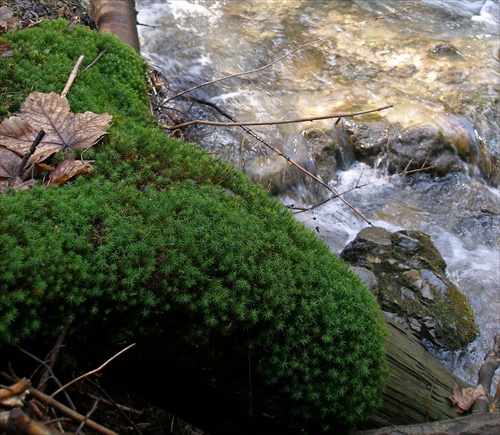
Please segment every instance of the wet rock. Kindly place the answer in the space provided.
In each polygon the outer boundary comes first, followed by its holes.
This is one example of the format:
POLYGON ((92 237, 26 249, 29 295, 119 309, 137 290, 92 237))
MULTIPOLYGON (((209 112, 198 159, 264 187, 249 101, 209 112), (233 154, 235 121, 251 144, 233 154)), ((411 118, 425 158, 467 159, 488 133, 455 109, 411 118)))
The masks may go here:
POLYGON ((426 339, 446 350, 456 350, 464 347, 476 338, 478 332, 472 311, 465 297, 460 291, 446 276, 446 263, 432 242, 429 236, 419 231, 400 231, 392 233, 382 228, 369 227, 362 230, 352 242, 347 245, 341 255, 343 259, 352 265, 353 269, 367 284, 377 296, 382 309, 391 314, 420 338, 426 339))
POLYGON ((431 48, 430 53, 431 58, 434 57, 445 57, 453 59, 462 59, 462 56, 457 48, 453 44, 448 41, 440 41, 431 48))
POLYGON ((355 160, 354 151, 353 147, 342 125, 337 125, 333 129, 325 130, 313 127, 303 131, 304 137, 311 151, 312 156, 316 166, 317 174, 326 182, 335 179, 337 170, 344 170, 349 168, 355 160))
POLYGON ((432 120, 420 120, 422 125, 403 125, 405 121, 399 122, 379 120, 366 122, 349 120, 345 122, 346 131, 354 149, 356 159, 374 168, 382 169, 391 174, 400 173, 405 170, 416 170, 426 167, 425 171, 435 176, 443 176, 450 173, 461 173, 479 176, 494 185, 498 185, 498 176, 495 163, 496 159, 482 145, 470 123, 461 117, 436 118, 432 120))

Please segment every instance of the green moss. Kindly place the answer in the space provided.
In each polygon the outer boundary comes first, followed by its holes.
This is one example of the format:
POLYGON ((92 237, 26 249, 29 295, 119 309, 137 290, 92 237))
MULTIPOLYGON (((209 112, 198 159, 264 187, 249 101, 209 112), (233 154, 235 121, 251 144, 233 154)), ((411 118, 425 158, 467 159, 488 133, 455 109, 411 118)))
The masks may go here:
POLYGON ((439 340, 447 345, 447 349, 454 350, 462 349, 477 338, 479 332, 474 317, 472 310, 466 298, 454 285, 450 285, 444 295, 437 298, 434 309, 435 317, 447 320, 443 325, 438 324, 436 328, 436 336, 439 340))
POLYGON ((68 32, 65 21, 44 22, 38 27, 4 36, 14 45, 15 57, 0 59, 0 80, 9 93, 1 94, 3 117, 15 111, 30 90, 60 92, 78 56, 84 53, 87 65, 103 50, 107 51, 90 70, 79 74, 68 96, 73 112, 108 112, 114 116, 110 134, 84 156, 96 160, 93 174, 55 188, 36 187, 26 192, 9 192, 0 199, 0 343, 15 343, 24 338, 55 335, 61 324, 68 321, 80 326, 92 318, 118 331, 121 337, 174 331, 188 343, 227 349, 228 344, 256 355, 263 379, 294 403, 295 424, 304 430, 350 426, 365 418, 379 406, 386 378, 383 339, 385 332, 375 299, 339 259, 309 231, 294 221, 290 212, 234 168, 216 161, 195 146, 166 137, 150 118, 146 99, 145 78, 146 65, 135 53, 112 36, 100 35, 80 27, 68 32))

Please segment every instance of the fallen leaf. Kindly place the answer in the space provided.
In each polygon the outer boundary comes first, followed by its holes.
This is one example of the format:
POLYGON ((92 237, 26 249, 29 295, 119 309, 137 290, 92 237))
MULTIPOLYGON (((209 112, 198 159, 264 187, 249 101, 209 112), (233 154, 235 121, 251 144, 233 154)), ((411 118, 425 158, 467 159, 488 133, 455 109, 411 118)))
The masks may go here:
POLYGON ((61 184, 78 175, 90 172, 92 170, 92 166, 88 163, 80 160, 75 160, 71 155, 67 155, 59 164, 54 171, 50 173, 49 180, 47 186, 55 184, 61 184))
POLYGON ((32 178, 28 180, 24 181, 18 176, 17 176, 12 180, 11 185, 14 189, 15 190, 27 190, 32 187, 36 184, 36 180, 32 178))
POLYGON ((453 405, 455 412, 462 414, 466 413, 474 404, 479 396, 487 396, 487 393, 485 389, 481 384, 475 387, 465 388, 460 387, 458 384, 454 384, 453 389, 454 394, 449 398, 453 405))
POLYGON ((0 147, 0 179, 9 179, 13 177, 22 160, 22 158, 13 152, 4 147, 0 147))
POLYGON ((4 41, 0 41, 0 57, 12 57, 14 54, 12 47, 9 42, 4 41))
POLYGON ((46 171, 50 172, 55 170, 55 168, 54 166, 43 163, 37 163, 36 165, 38 169, 43 170, 41 171, 46 171))
POLYGON ((0 29, 4 32, 6 32, 13 28, 14 28, 18 25, 19 21, 16 17, 15 19, 13 12, 11 8, 7 6, 4 6, 0 7, 0 29))
POLYGON ((49 156, 60 151, 66 151, 89 148, 93 145, 106 133, 112 119, 112 115, 87 112, 80 114, 75 114, 70 111, 69 103, 66 98, 54 93, 46 94, 33 91, 22 104, 19 115, 5 120, 0 125, 0 144, 22 156, 28 151, 38 132, 43 129, 46 134, 25 166, 45 160, 49 156))
MULTIPOLYGON (((24 156, 31 146, 37 136, 38 132, 29 124, 17 116, 11 116, 10 118, 4 119, 0 125, 0 145, 14 152, 20 156, 24 156)), ((59 148, 55 146, 51 147, 47 147, 43 150, 39 146, 32 157, 36 155, 42 160, 57 151, 59 148), (41 155, 46 156, 41 159, 41 155)))

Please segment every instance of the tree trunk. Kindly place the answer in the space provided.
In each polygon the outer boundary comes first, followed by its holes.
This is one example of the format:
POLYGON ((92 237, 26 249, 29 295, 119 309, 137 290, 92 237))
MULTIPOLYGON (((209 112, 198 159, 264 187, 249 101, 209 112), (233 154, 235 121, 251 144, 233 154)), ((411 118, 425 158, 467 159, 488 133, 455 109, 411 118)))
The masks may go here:
POLYGON ((470 386, 455 376, 438 361, 420 342, 415 336, 387 316, 383 314, 390 333, 386 341, 387 360, 390 372, 390 377, 383 398, 383 407, 363 425, 363 429, 382 427, 396 424, 401 425, 406 425, 452 419, 459 416, 454 410, 448 396, 452 396, 454 382, 465 387, 470 386))
POLYGON ((129 45, 139 53, 140 47, 137 29, 135 2, 134 0, 90 0, 92 14, 95 20, 100 33, 110 33, 118 36, 121 40, 129 45))

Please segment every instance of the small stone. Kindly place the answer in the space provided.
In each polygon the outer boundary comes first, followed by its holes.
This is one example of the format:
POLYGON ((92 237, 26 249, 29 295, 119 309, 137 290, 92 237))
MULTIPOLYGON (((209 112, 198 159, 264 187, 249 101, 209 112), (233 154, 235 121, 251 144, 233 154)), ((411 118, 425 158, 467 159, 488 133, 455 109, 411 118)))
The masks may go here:
POLYGON ((375 243, 373 244, 384 246, 388 246, 388 247, 392 245, 391 238, 391 233, 383 228, 377 227, 367 227, 359 232, 357 238, 370 242, 375 243))
POLYGON ((402 234, 398 234, 396 245, 400 247, 407 251, 411 251, 410 252, 414 251, 420 246, 420 242, 417 240, 402 234))

